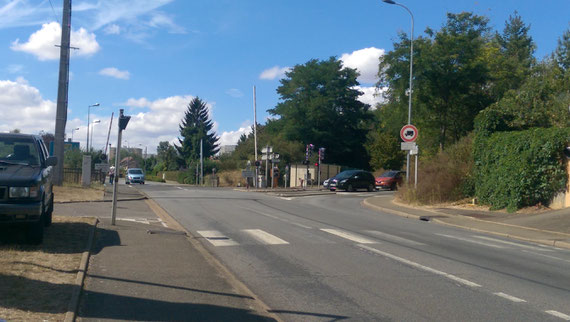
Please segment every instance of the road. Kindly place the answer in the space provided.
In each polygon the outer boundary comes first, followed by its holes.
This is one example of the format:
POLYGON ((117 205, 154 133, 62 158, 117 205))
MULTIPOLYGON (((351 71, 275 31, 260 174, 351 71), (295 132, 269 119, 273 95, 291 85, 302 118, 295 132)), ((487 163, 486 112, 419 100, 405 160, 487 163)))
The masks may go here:
POLYGON ((373 211, 360 206, 361 201, 372 194, 363 192, 293 198, 282 198, 261 193, 158 184, 136 186, 153 199, 180 223, 284 321, 388 320, 463 321, 515 320, 520 321, 561 321, 570 319, 570 251, 515 241, 373 211))

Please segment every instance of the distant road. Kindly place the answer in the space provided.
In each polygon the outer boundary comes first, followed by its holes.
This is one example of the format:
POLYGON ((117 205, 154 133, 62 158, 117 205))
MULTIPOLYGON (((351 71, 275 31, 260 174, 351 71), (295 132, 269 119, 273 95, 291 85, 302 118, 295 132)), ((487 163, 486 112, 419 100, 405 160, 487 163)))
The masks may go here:
POLYGON ((261 193, 160 184, 136 186, 155 200, 285 321, 385 320, 428 321, 562 321, 570 318, 570 251, 515 241, 373 211, 362 207, 359 203, 367 196, 392 193, 386 192, 341 194, 293 198, 281 198, 261 193))

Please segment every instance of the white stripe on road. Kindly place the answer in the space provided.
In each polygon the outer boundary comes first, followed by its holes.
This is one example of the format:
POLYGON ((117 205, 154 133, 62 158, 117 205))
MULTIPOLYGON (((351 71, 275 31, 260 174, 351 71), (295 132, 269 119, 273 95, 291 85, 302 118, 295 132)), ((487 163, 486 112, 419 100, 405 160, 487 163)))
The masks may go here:
POLYGON ((530 246, 522 244, 506 241, 501 240, 484 236, 478 236, 474 235, 473 237, 500 243, 511 245, 519 247, 524 248, 542 251, 553 251, 553 250, 545 248, 540 247, 530 246))
POLYGON ((379 236, 392 241, 407 243, 413 245, 421 246, 426 244, 422 243, 396 236, 381 232, 380 231, 368 230, 369 231, 364 231, 373 235, 379 236))
POLYGON ((321 230, 328 233, 347 239, 361 244, 374 244, 378 243, 377 241, 370 239, 354 234, 345 231, 332 229, 319 229, 321 230))
POLYGON ((554 256, 550 256, 545 254, 536 253, 531 251, 526 250, 522 250, 522 252, 523 252, 535 255, 541 256, 546 258, 558 260, 570 263, 570 260, 568 260, 560 258, 554 256))
POLYGON ((288 242, 280 238, 259 229, 249 229, 245 230, 241 230, 250 235, 257 240, 265 244, 273 245, 284 244, 289 244, 288 242))
POLYGON ((206 231, 198 231, 196 232, 205 238, 214 246, 234 246, 239 245, 238 243, 234 241, 230 238, 222 234, 221 232, 213 230, 210 230, 206 231))
POLYGON ((463 241, 477 244, 495 248, 504 248, 504 247, 496 245, 483 242, 477 241, 471 239, 458 237, 456 236, 448 235, 444 234, 440 234, 436 233, 436 235, 452 239, 460 240, 463 241))
POLYGON ((421 270, 445 277, 459 283, 472 287, 481 287, 481 285, 461 278, 454 275, 443 272, 417 263, 376 249, 365 245, 356 245, 361 248, 369 251, 389 258, 405 264, 421 270))
POLYGON ((161 224, 162 226, 168 228, 167 224, 161 219, 159 217, 158 220, 161 224))
POLYGON ((177 189, 182 190, 184 189, 181 187, 176 187, 177 189))
POLYGON ((570 316, 556 311, 550 310, 544 312, 554 316, 565 320, 570 321, 570 316))
POLYGON ((493 294, 503 298, 510 300, 510 301, 519 303, 521 302, 525 302, 527 301, 522 299, 506 294, 507 293, 498 292, 493 294))

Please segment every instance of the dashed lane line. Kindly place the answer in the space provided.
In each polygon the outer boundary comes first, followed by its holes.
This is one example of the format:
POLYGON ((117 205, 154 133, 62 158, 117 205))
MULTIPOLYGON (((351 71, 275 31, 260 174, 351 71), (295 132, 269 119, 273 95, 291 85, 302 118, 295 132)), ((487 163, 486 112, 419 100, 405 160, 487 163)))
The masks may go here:
POLYGON ((418 242, 408 239, 393 235, 378 231, 372 230, 368 230, 364 232, 374 235, 387 239, 392 241, 405 243, 417 246, 425 246, 426 244, 418 242))
POLYGON ((346 239, 360 244, 377 244, 378 242, 374 240, 358 235, 348 232, 340 230, 332 229, 326 229, 322 228, 320 230, 346 239))
POLYGON ((438 275, 439 275, 454 281, 470 287, 481 287, 481 285, 445 272, 434 269, 420 264, 400 257, 394 255, 389 253, 384 252, 368 246, 360 244, 356 245, 361 248, 382 256, 387 257, 394 260, 415 268, 438 275))
POLYGON ((519 247, 529 249, 541 251, 546 251, 551 252, 552 250, 551 249, 547 249, 540 247, 526 245, 513 242, 505 241, 498 239, 488 237, 484 236, 480 236, 474 235, 473 237, 486 240, 505 244, 519 247))
POLYGON ((463 241, 477 244, 490 247, 497 248, 505 248, 503 247, 498 245, 487 243, 466 238, 459 237, 445 234, 441 234, 437 233, 435 235, 452 239, 460 240, 463 241))
POLYGON ((526 300, 515 297, 505 293, 499 292, 497 293, 492 293, 495 295, 511 301, 514 302, 519 303, 526 302, 526 300))
POLYGON ((570 321, 570 316, 560 312, 552 310, 547 310, 545 312, 551 315, 562 319, 568 321, 570 321))

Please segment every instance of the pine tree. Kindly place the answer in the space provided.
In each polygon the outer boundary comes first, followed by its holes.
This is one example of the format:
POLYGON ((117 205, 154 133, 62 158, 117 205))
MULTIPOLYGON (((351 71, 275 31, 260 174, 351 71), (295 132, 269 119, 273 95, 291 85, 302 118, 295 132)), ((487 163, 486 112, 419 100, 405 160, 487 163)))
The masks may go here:
POLYGON ((176 145, 176 148, 187 164, 188 165, 200 158, 200 140, 203 140, 203 157, 207 158, 216 154, 219 150, 218 138, 215 132, 212 133, 213 123, 208 116, 208 109, 206 103, 197 97, 189 103, 183 120, 179 127, 180 131, 180 136, 179 140, 180 146, 176 145))

